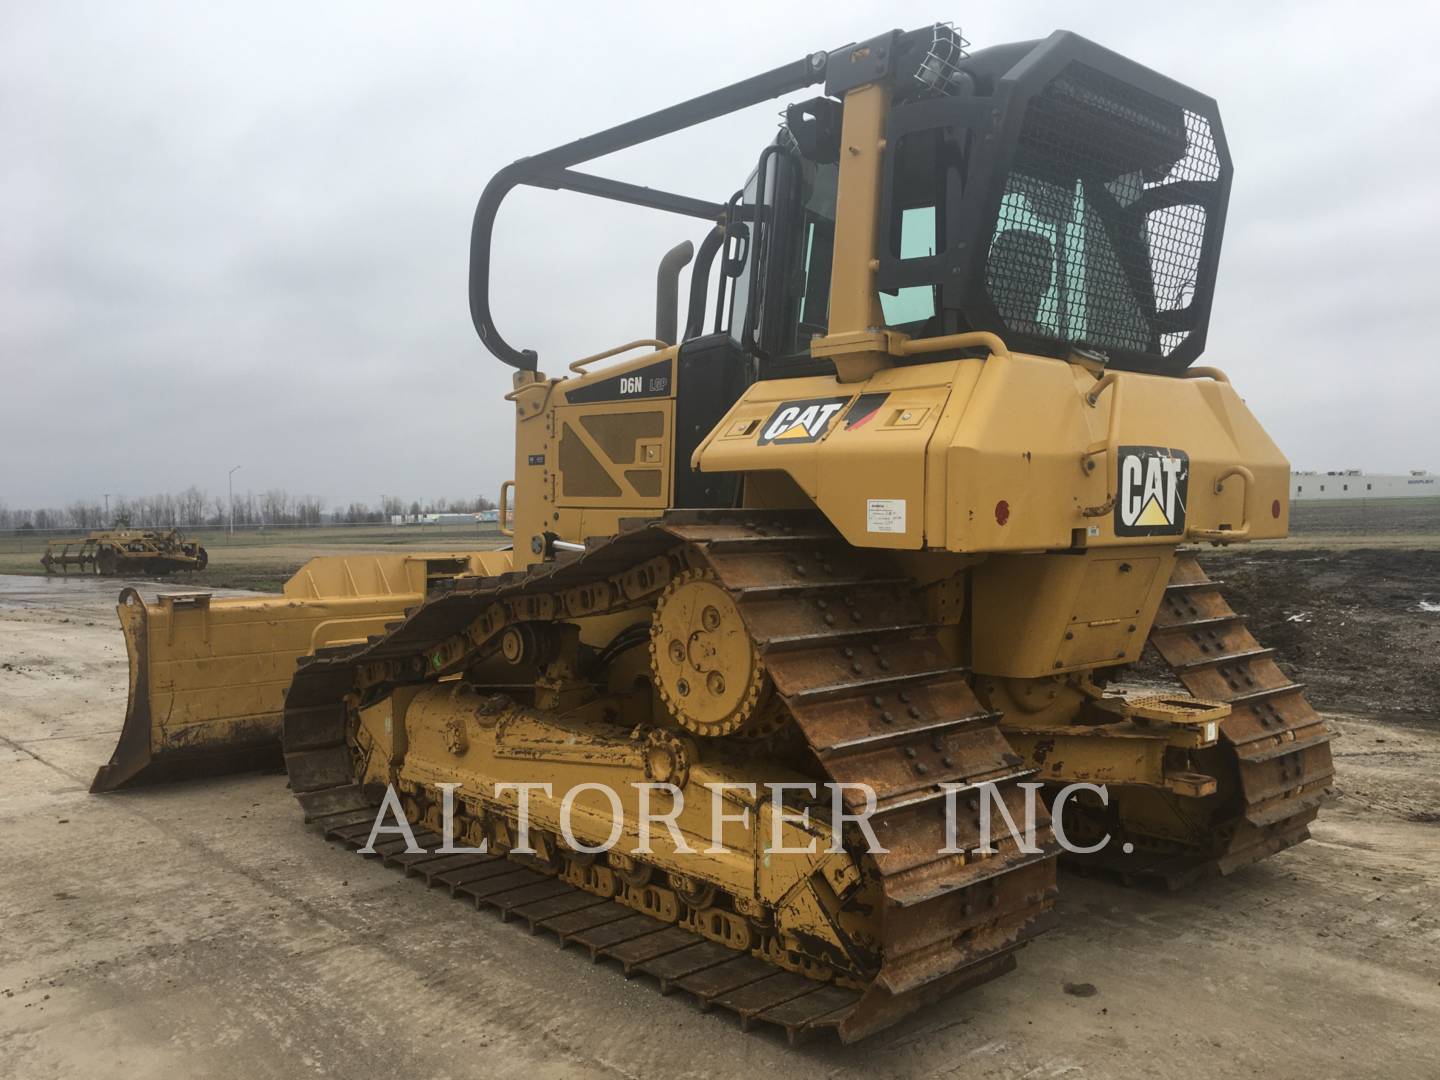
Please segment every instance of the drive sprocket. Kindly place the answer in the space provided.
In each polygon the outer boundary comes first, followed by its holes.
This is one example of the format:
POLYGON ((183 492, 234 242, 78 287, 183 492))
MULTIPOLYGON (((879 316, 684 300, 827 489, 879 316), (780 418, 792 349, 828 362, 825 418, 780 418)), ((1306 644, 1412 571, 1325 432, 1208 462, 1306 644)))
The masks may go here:
POLYGON ((711 737, 735 734, 760 718, 767 693, 767 678, 762 660, 733 599, 710 570, 692 569, 677 575, 664 590, 657 603, 651 626, 651 668, 656 688, 675 721, 695 735, 711 737))

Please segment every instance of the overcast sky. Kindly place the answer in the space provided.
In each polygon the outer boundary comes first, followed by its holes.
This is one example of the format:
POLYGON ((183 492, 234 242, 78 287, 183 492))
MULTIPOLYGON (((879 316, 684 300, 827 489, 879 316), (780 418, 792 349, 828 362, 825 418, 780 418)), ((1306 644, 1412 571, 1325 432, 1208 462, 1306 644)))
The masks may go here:
MULTIPOLYGON (((509 161, 805 55, 888 30, 954 19, 977 47, 1072 29, 1218 98, 1237 167, 1206 361, 1225 369, 1297 468, 1440 469, 1440 364, 1424 327, 1436 319, 1440 288, 1440 78, 1433 57, 1440 16, 1426 5, 973 3, 949 8, 932 3, 584 4, 26 4, 0 6, 0 500, 14 507, 199 487, 223 494, 227 468, 238 463, 237 491, 281 487, 330 500, 493 495, 512 470, 510 372, 478 344, 465 301, 472 208, 488 177, 509 161)), ((495 318, 511 344, 538 350, 542 369, 559 374, 570 359, 652 332, 655 261, 676 240, 701 237, 701 223, 577 196, 521 189, 506 202, 496 230, 495 318)), ((613 157, 593 170, 719 201, 738 186, 775 127, 779 101, 613 157)))

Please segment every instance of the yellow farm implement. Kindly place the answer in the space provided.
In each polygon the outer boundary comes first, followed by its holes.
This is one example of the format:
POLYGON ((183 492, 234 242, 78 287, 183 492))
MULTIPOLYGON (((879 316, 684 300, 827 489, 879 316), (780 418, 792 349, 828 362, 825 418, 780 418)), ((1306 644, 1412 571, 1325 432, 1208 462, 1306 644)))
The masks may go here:
POLYGON ((208 552, 198 542, 185 540, 177 529, 163 530, 120 530, 92 532, 84 538, 50 539, 41 562, 47 573, 91 573, 106 576, 164 574, 179 570, 204 570, 208 564, 208 552))

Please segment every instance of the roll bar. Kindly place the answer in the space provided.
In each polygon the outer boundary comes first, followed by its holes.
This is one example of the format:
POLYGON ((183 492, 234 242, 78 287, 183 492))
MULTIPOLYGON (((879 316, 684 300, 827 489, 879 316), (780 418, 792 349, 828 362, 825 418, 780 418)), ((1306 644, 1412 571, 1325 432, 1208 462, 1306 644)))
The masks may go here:
POLYGON ((721 204, 574 171, 573 166, 824 81, 829 54, 820 51, 770 71, 530 157, 523 158, 500 170, 488 183, 478 202, 472 227, 469 286, 469 299, 472 321, 484 345, 502 361, 520 370, 535 371, 539 360, 534 349, 516 349, 503 339, 494 323, 489 297, 491 248, 494 222, 501 202, 518 185, 577 192, 716 222, 722 219, 726 208, 721 204))

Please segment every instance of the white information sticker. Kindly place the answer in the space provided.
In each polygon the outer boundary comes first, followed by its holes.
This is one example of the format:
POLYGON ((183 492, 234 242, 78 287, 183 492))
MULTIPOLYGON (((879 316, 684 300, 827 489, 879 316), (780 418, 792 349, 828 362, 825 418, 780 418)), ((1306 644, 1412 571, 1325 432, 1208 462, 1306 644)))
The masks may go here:
POLYGON ((872 499, 867 501, 867 531, 873 533, 906 533, 906 499, 872 499))

